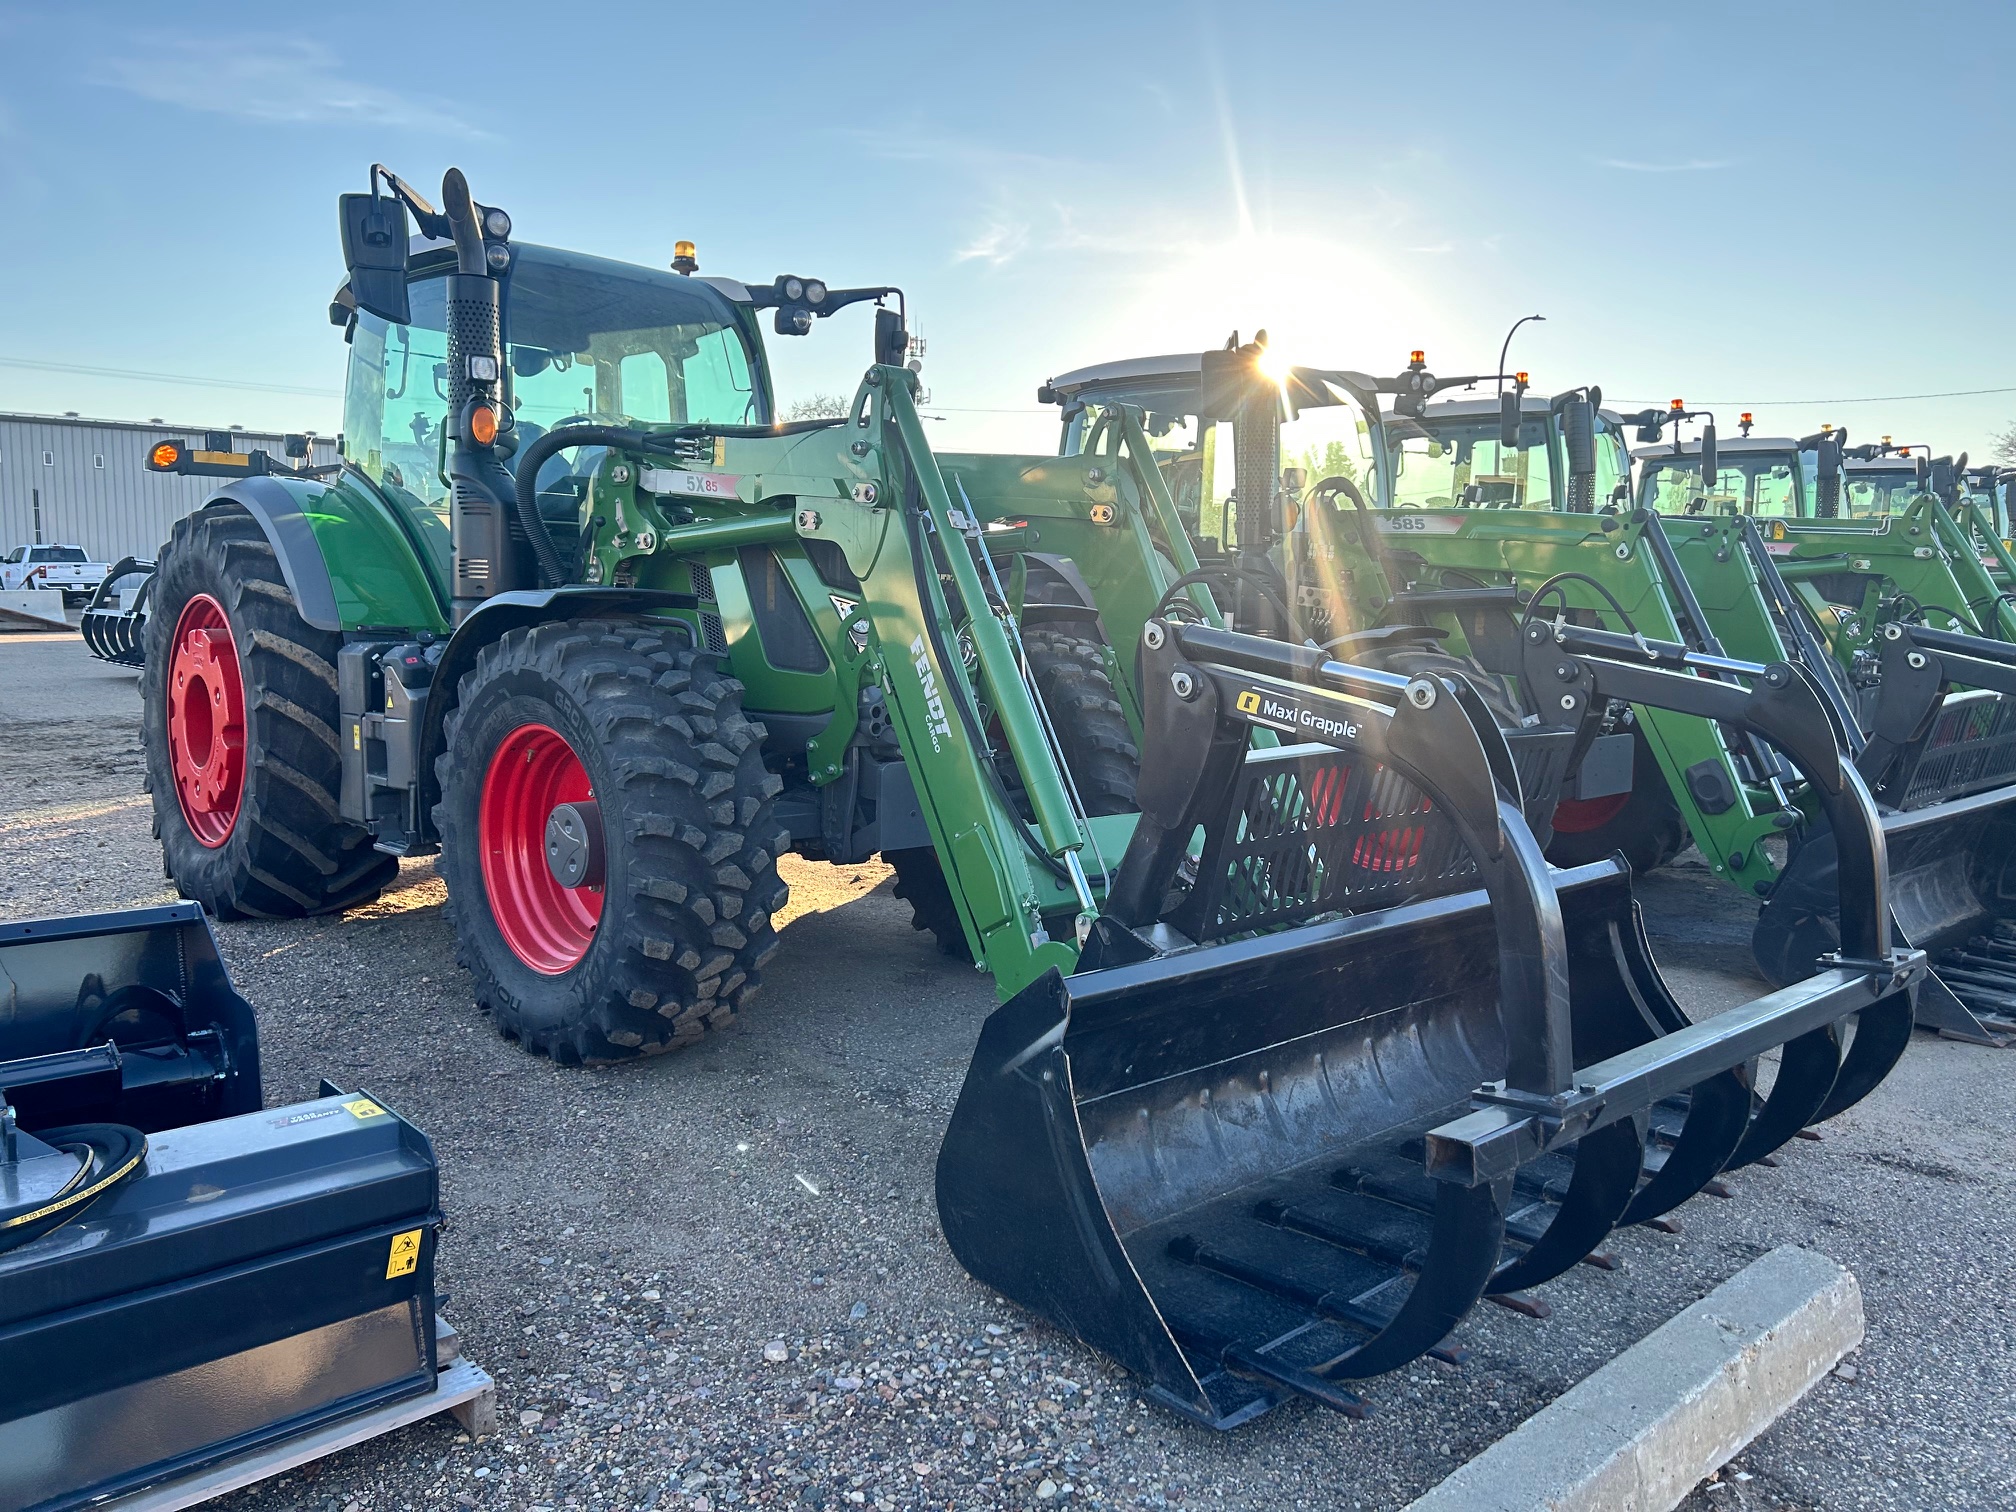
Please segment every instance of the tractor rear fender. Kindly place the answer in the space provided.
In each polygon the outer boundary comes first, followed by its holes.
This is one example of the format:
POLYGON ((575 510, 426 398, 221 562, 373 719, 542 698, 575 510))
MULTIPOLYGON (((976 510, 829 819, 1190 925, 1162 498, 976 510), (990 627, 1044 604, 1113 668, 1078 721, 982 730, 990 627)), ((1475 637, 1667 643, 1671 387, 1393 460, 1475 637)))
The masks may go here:
POLYGON ((311 627, 336 633, 391 626, 407 634, 446 633, 445 530, 441 543, 430 543, 417 519, 404 519, 352 473, 330 481, 268 475, 231 480, 206 502, 235 504, 251 514, 273 549, 300 616, 311 627))
POLYGON ((343 629, 328 564, 302 506, 329 489, 317 483, 289 482, 269 475, 234 480, 212 496, 208 503, 230 501, 245 509, 257 521, 277 557, 281 571, 303 620, 315 628, 338 633, 343 629))

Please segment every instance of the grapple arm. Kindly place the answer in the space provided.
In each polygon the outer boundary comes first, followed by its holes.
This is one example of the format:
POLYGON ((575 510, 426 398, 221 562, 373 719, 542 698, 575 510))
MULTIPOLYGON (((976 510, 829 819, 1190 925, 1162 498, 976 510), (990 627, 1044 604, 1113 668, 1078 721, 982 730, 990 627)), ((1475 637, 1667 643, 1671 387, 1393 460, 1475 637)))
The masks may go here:
POLYGON ((1893 808, 1903 808, 1925 752, 1946 692, 1955 686, 1987 689, 2016 699, 2016 644, 1976 636, 1893 622, 1883 628, 1881 681, 1877 704, 1869 720, 1869 740, 1857 763, 1878 800, 1893 808))

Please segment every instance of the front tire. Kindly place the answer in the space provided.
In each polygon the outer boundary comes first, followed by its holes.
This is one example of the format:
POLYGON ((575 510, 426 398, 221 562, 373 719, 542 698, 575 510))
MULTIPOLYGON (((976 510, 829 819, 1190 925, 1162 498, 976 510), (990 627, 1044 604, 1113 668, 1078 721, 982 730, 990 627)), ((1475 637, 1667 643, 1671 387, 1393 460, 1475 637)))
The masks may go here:
POLYGON ((722 672, 718 658, 692 650, 672 627, 641 621, 555 622, 512 631, 485 649, 460 685, 438 765, 442 799, 435 811, 459 957, 473 978, 476 999, 504 1035, 566 1064, 608 1062, 677 1049, 730 1022, 758 991, 762 966, 780 944, 771 920, 788 895, 774 859, 789 843, 771 808, 781 784, 761 763, 762 727, 742 715, 740 684, 722 672), (563 887, 544 866, 554 804, 575 804, 599 838, 599 864, 580 887, 563 887))
POLYGON ((397 875, 397 859, 374 850, 370 832, 340 817, 339 708, 335 659, 342 638, 304 622, 261 526, 237 504, 214 503, 177 522, 158 562, 145 629, 143 736, 156 833, 162 844, 165 870, 180 892, 218 918, 293 917, 336 911, 370 901, 397 875))

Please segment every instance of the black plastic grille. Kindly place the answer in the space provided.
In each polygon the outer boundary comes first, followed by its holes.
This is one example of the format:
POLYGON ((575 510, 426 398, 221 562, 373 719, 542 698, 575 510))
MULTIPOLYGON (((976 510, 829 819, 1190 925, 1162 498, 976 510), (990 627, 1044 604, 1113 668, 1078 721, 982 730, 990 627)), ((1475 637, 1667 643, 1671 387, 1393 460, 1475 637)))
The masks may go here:
POLYGON ((1959 797, 2016 781, 2016 703, 1996 693, 1975 693, 1950 696, 1936 719, 1934 728, 1909 785, 1904 807, 1910 809, 1959 797))
POLYGON ((702 631, 706 649, 711 652, 725 654, 729 648, 722 620, 719 615, 710 611, 703 611, 700 616, 702 631))
MULTIPOLYGON (((1425 793, 1395 771, 1358 753, 1306 746, 1251 752, 1242 767, 1229 820, 1208 833, 1195 889, 1171 920, 1200 941, 1272 927, 1330 912, 1358 912, 1473 886, 1478 866, 1452 824, 1425 793)), ((1511 731, 1509 740, 1530 812, 1551 815, 1574 736, 1572 730, 1511 731)))
POLYGON ((774 552, 763 546, 744 546, 737 555, 758 636, 769 664, 787 670, 822 673, 829 669, 829 659, 785 571, 774 552))
POLYGON ((697 561, 688 562, 689 577, 693 594, 699 600, 709 602, 718 602, 710 570, 706 565, 697 561))

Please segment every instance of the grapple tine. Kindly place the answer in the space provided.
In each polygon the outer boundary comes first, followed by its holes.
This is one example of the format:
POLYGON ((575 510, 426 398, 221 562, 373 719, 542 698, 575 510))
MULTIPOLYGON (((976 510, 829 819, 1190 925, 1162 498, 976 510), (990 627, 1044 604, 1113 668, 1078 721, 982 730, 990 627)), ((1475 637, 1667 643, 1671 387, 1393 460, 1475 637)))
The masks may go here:
POLYGON ((1723 1169, 1734 1170, 1766 1158, 1818 1117, 1844 1064, 1840 1038, 1831 1024, 1798 1037, 1784 1046, 1773 1087, 1753 1113, 1741 1141, 1723 1169))
POLYGON ((1540 1238, 1522 1254, 1505 1262, 1493 1273, 1489 1285, 1493 1293, 1519 1291, 1543 1283, 1574 1267, 1601 1244, 1627 1210, 1638 1183, 1644 1155, 1643 1138, 1635 1122, 1625 1121, 1603 1128, 1577 1142, 1574 1152, 1574 1175, 1557 1211, 1540 1238))
POLYGON ((1827 1098, 1808 1123, 1823 1122, 1858 1102, 1886 1078, 1908 1046, 1914 1025, 1914 1014, 1909 992, 1894 992, 1857 1015, 1854 1036, 1827 1098))
POLYGON ((1753 1105, 1753 1092, 1747 1077, 1733 1069, 1694 1085, 1690 1093, 1686 1118, 1655 1173, 1650 1174, 1631 1199, 1620 1221, 1625 1224, 1655 1224, 1695 1193, 1704 1191, 1727 1165, 1746 1134, 1753 1105))

